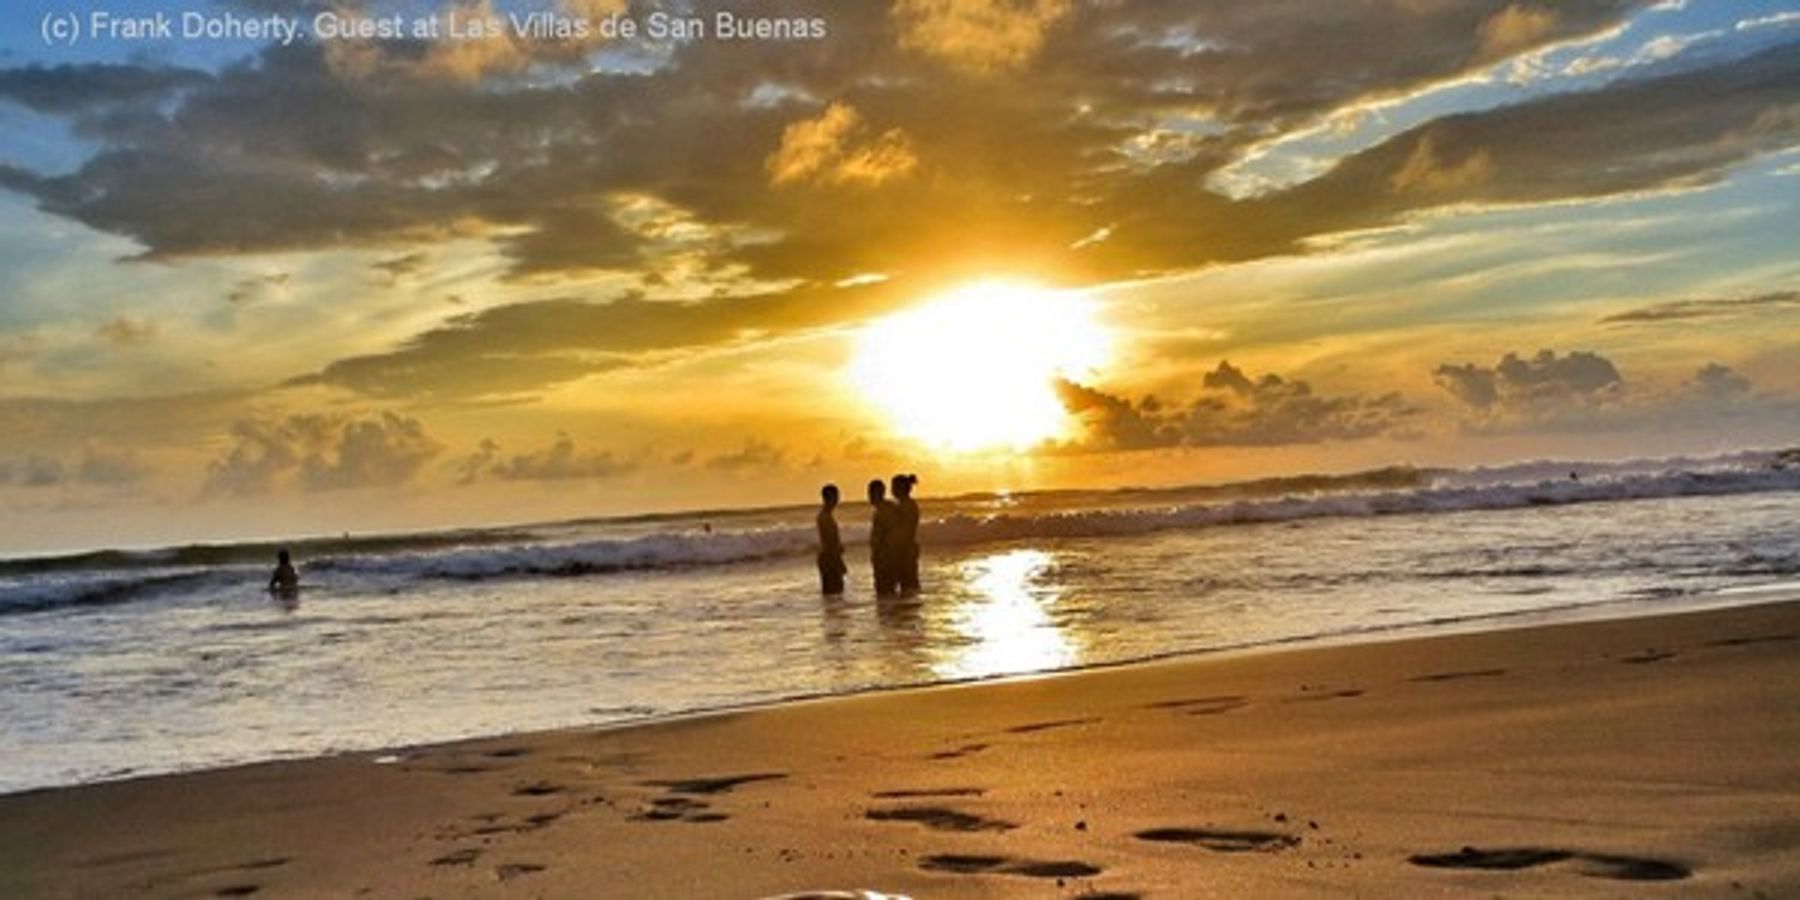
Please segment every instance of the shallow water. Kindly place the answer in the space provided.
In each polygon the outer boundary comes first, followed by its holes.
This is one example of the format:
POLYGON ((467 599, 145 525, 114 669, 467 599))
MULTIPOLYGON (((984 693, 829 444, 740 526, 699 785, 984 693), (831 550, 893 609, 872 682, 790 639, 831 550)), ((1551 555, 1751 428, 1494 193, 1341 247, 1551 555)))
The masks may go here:
MULTIPOLYGON (((816 593, 803 510, 555 525, 529 530, 317 547, 300 555, 307 587, 296 603, 276 602, 260 591, 266 547, 209 549, 0 563, 0 790, 583 723, 610 722, 754 701, 1094 665, 1170 654, 1564 610, 1650 611, 1673 608, 1721 591, 1791 583, 1800 572, 1800 472, 1769 472, 1759 459, 1730 458, 1703 472, 1604 470, 1552 481, 1527 473, 1438 473, 1413 486, 1344 485, 1338 490, 1040 495, 926 503, 933 528, 921 597, 877 602, 853 549, 851 593, 829 600, 816 593)), ((841 516, 849 540, 865 511, 847 507, 841 516)))

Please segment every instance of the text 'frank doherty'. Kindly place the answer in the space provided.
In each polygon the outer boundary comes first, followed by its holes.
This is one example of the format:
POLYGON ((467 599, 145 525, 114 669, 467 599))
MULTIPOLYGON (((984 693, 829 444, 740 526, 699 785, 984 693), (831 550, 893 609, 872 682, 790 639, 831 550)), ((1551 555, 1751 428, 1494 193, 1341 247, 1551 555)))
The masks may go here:
POLYGON ((706 15, 679 15, 660 11, 638 16, 620 13, 594 18, 544 11, 491 14, 477 10, 454 10, 439 14, 366 16, 336 11, 322 12, 309 18, 278 15, 250 16, 218 11, 123 15, 98 8, 81 15, 71 14, 54 29, 46 27, 46 41, 73 43, 78 40, 139 42, 181 40, 245 41, 289 45, 304 39, 458 41, 509 39, 540 41, 648 40, 657 41, 728 40, 818 40, 829 36, 827 20, 809 16, 753 16, 721 11, 706 15))

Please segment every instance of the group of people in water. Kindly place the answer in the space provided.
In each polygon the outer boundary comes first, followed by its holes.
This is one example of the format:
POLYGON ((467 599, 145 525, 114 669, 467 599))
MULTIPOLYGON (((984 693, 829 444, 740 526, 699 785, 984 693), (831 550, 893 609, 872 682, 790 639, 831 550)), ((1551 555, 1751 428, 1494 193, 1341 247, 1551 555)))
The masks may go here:
MULTIPOLYGON (((879 479, 870 480, 866 492, 872 511, 869 541, 872 577, 877 596, 891 596, 917 593, 920 588, 919 505, 912 495, 918 480, 917 474, 896 474, 886 483, 879 479)), ((834 514, 841 498, 838 486, 828 483, 821 488, 822 506, 816 517, 819 545, 817 560, 822 592, 827 595, 844 594, 848 567, 844 560, 845 551, 834 514)), ((278 596, 295 597, 299 587, 299 577, 288 550, 281 549, 267 589, 278 596)))
MULTIPOLYGON (((920 588, 918 531, 920 519, 919 505, 911 494, 919 478, 913 474, 898 474, 887 483, 875 478, 868 483, 867 496, 872 512, 869 540, 872 580, 878 597, 917 593, 920 588)), ((848 568, 844 560, 844 549, 834 512, 840 501, 840 491, 834 483, 821 488, 822 505, 816 519, 819 539, 818 567, 822 592, 827 595, 843 594, 848 568)))

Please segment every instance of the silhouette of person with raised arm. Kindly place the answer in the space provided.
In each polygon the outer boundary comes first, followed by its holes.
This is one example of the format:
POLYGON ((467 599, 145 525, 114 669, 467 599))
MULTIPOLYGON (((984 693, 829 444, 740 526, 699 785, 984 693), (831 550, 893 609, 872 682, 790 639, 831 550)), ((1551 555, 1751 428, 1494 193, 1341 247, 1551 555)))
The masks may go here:
POLYGON ((877 596, 888 596, 897 592, 898 586, 893 563, 892 547, 893 533, 896 527, 897 511, 894 505, 885 498, 886 486, 879 478, 868 483, 868 497, 872 510, 872 515, 869 539, 873 580, 877 596))
POLYGON ((838 595, 844 593, 847 568, 843 558, 844 550, 834 512, 840 500, 839 488, 834 484, 827 484, 821 488, 822 506, 816 517, 819 545, 817 560, 822 593, 826 595, 838 595))
POLYGON ((299 586, 299 580, 297 571, 292 562, 288 549, 280 549, 278 553, 278 559, 277 564, 270 578, 268 589, 271 593, 290 595, 297 593, 299 586))
POLYGON ((912 474, 900 474, 891 479, 897 522, 891 536, 891 555, 895 581, 900 591, 911 594, 920 591, 919 565, 920 549, 918 541, 920 510, 917 502, 912 498, 912 490, 917 482, 917 476, 912 474))

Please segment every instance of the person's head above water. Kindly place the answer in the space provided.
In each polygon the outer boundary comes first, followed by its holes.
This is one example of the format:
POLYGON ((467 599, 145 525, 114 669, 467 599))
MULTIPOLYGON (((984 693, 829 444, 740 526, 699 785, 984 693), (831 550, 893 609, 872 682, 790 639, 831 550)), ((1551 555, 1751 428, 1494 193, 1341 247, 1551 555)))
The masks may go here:
POLYGON ((291 557, 289 551, 286 549, 280 549, 278 552, 278 563, 282 565, 291 565, 291 557))
POLYGON ((891 479, 892 493, 896 498, 905 499, 910 498, 912 488, 918 479, 915 475, 905 474, 897 474, 891 479))
POLYGON ((833 507, 838 504, 840 497, 839 488, 833 483, 828 483, 822 487, 820 492, 822 500, 825 506, 829 507, 833 507))
POLYGON ((874 479, 869 482, 867 490, 869 501, 872 503, 879 503, 885 499, 886 491, 886 487, 883 481, 879 479, 874 479))

